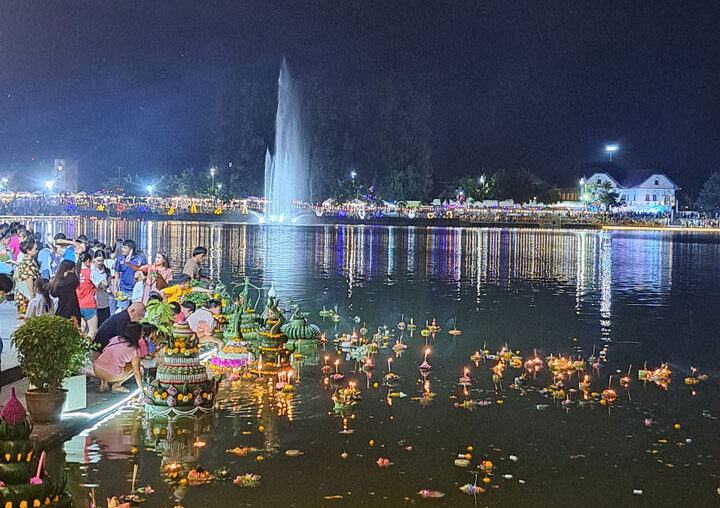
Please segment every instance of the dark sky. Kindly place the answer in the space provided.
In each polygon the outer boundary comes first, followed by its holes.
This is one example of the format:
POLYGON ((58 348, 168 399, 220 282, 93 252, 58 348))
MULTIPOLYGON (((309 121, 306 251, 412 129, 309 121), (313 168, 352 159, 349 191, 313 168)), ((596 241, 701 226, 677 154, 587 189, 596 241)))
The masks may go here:
POLYGON ((207 111, 217 84, 232 78, 262 79, 273 88, 283 54, 298 75, 323 68, 348 81, 357 76, 382 78, 392 72, 415 79, 431 92, 433 110, 433 165, 437 175, 474 173, 480 167, 527 167, 558 184, 575 181, 574 165, 601 159, 604 142, 620 142, 619 164, 633 168, 657 168, 668 172, 683 188, 697 187, 712 170, 720 170, 720 2, 556 0, 422 1, 383 0, 265 1, 106 1, 0 0, 0 166, 53 157, 79 158, 82 169, 97 177, 118 164, 133 172, 207 165, 207 111))

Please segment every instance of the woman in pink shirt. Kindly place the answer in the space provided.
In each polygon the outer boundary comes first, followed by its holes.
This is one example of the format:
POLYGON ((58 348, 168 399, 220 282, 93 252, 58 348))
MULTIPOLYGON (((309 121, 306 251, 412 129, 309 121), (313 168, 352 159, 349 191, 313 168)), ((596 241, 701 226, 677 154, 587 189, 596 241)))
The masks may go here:
POLYGON ((94 376, 101 380, 100 391, 108 391, 108 385, 112 383, 112 392, 119 393, 126 393, 130 391, 121 385, 133 374, 138 387, 142 389, 142 378, 140 366, 141 355, 140 350, 140 345, 142 325, 133 322, 127 324, 124 335, 111 338, 108 344, 100 355, 93 363, 94 376))

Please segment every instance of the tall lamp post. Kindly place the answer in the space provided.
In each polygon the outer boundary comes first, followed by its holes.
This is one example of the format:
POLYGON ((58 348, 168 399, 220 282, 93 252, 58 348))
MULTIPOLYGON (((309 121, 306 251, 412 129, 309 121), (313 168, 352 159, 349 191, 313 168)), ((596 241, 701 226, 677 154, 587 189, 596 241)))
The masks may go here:
POLYGON ((619 145, 615 144, 607 144, 609 145, 605 145, 605 151, 608 155, 609 159, 609 162, 612 162, 612 158, 614 153, 616 153, 619 149, 619 145))
POLYGON ((583 176, 580 180, 580 198, 583 204, 583 209, 585 212, 587 206, 586 201, 586 181, 584 177, 583 176))
POLYGON ((357 173, 355 170, 351 170, 350 174, 352 182, 353 189, 353 193, 355 200, 358 196, 358 194, 356 186, 356 181, 357 173))
POLYGON ((213 167, 210 169, 211 181, 211 188, 214 195, 215 193, 215 177, 216 169, 217 168, 213 167))

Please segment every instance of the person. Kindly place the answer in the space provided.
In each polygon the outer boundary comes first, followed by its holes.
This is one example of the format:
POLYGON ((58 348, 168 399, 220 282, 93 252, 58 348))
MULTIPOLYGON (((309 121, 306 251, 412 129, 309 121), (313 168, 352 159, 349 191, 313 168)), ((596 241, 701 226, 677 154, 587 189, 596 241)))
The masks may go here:
POLYGON ((129 265, 142 266, 145 260, 136 253, 137 246, 133 240, 125 240, 122 245, 122 254, 117 258, 115 266, 115 271, 117 275, 114 282, 114 292, 117 302, 118 309, 127 308, 132 302, 127 298, 122 298, 131 296, 135 284, 134 271, 129 265))
POLYGON ((145 275, 143 271, 139 270, 134 273, 135 284, 133 288, 131 300, 134 303, 139 302, 143 302, 143 297, 145 286, 145 275))
POLYGON ((176 303, 181 303, 186 295, 192 292, 203 292, 208 294, 212 294, 212 291, 201 287, 191 287, 191 277, 186 274, 181 274, 178 279, 178 283, 172 286, 167 287, 161 291, 165 298, 167 303, 178 302, 176 303))
POLYGON ((203 263, 207 254, 207 249, 202 246, 197 246, 193 251, 190 259, 186 263, 182 273, 188 275, 191 279, 200 280, 202 276, 201 271, 201 263, 203 263))
POLYGON ((110 315, 114 315, 117 310, 116 300, 114 294, 113 295, 114 282, 116 278, 115 266, 116 262, 116 258, 115 251, 109 248, 105 248, 105 265, 110 272, 109 285, 109 290, 108 294, 109 298, 110 315))
POLYGON ((115 393, 126 393, 130 391, 121 384, 134 375, 138 388, 142 388, 142 376, 140 366, 141 355, 140 346, 142 326, 138 323, 131 323, 127 324, 122 334, 112 337, 102 352, 93 363, 92 367, 94 376, 101 380, 100 391, 107 391, 110 384, 112 384, 111 391, 115 393))
POLYGON ((23 226, 19 226, 9 230, 10 239, 9 240, 8 247, 11 252, 12 261, 16 261, 19 253, 20 253, 20 239, 18 233, 18 228, 23 226))
MULTIPOLYGON (((157 327, 150 323, 141 323, 142 329, 142 337, 144 340, 146 347, 144 351, 142 351, 143 356, 154 356, 156 349, 155 344, 157 340, 157 327)), ((143 345, 141 342, 141 351, 143 345)))
POLYGON ((75 262, 65 259, 60 264, 57 272, 50 283, 50 294, 58 299, 55 314, 68 319, 75 318, 79 326, 82 320, 76 290, 79 285, 79 281, 75 271, 75 262))
POLYGON ((0 235, 0 274, 12 274, 13 270, 13 266, 15 263, 12 256, 12 252, 8 247, 11 236, 8 230, 4 234, 0 235))
POLYGON ((34 283, 35 295, 29 302, 24 317, 26 319, 50 314, 54 314, 54 302, 49 293, 49 281, 44 278, 37 278, 34 283))
POLYGON ((58 267, 64 256, 66 248, 65 245, 62 245, 57 241, 66 239, 66 235, 63 233, 56 233, 53 238, 53 247, 50 258, 50 277, 48 277, 48 280, 56 274, 58 267))
POLYGON ((85 326, 81 326, 81 330, 86 330, 86 335, 93 338, 98 328, 98 323, 96 298, 96 287, 92 280, 92 259, 88 252, 83 251, 78 256, 77 272, 79 284, 76 290, 80 311, 85 326))
MULTIPOLYGON (((20 243, 20 247, 18 252, 15 258, 17 265, 21 264, 25 254, 22 250, 21 244, 33 236, 25 229, 21 229, 23 230, 19 230, 17 235, 20 243)), ((39 251, 39 245, 38 248, 39 251)))
POLYGON ((29 301, 35 296, 34 283, 36 279, 40 278, 40 272, 36 261, 36 257, 38 250, 34 238, 29 238, 20 244, 20 250, 24 255, 22 261, 18 264, 14 274, 16 282, 15 300, 19 315, 25 314, 29 301))
POLYGON ((127 324, 131 322, 136 323, 140 321, 145 316, 145 305, 141 303, 133 303, 128 308, 109 317, 99 328, 93 339, 93 344, 96 344, 102 351, 106 346, 111 338, 122 334, 127 324))
POLYGON ((105 253, 101 250, 96 250, 94 257, 94 262, 91 268, 91 279, 96 288, 95 297, 98 321, 99 328, 105 320, 109 318, 110 314, 109 291, 110 293, 110 272, 105 263, 105 253))
POLYGON ((214 337, 212 332, 215 325, 215 315, 219 314, 221 309, 221 302, 217 300, 210 300, 207 305, 212 311, 206 308, 201 308, 197 309, 195 303, 190 301, 183 302, 181 305, 182 312, 188 325, 198 338, 200 343, 211 342, 220 347, 224 346, 223 341, 214 337))
POLYGON ((52 277, 51 268, 52 255, 52 251, 53 245, 50 237, 47 242, 39 252, 37 258, 39 266, 41 277, 48 280, 52 277))
POLYGON ((176 324, 185 321, 181 308, 178 302, 169 302, 168 306, 169 305, 173 314, 173 323, 176 324))
POLYGON ((147 264, 138 268, 148 276, 145 281, 143 297, 143 303, 147 303, 151 292, 158 292, 167 287, 173 279, 173 273, 166 253, 157 253, 153 264, 147 264))

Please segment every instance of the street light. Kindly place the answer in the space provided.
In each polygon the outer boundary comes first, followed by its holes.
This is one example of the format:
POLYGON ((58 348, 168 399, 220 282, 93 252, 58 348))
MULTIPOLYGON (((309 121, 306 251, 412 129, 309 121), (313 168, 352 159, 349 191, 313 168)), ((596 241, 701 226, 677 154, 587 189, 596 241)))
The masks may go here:
POLYGON ((357 172, 354 170, 353 169, 350 173, 351 179, 355 179, 357 175, 357 172))
POLYGON ((152 185, 148 185, 147 184, 146 189, 148 193, 148 194, 152 194, 153 190, 154 190, 154 186, 152 185))
POLYGON ((609 162, 612 162, 612 158, 613 154, 619 150, 619 145, 615 144, 607 144, 609 145, 605 145, 605 151, 608 155, 609 158, 609 162))
POLYGON ((486 178, 485 180, 485 175, 481 175, 479 179, 480 184, 483 185, 485 184, 486 178))
POLYGON ((214 181, 216 170, 216 169, 217 168, 213 167, 210 169, 211 181, 211 188, 213 191, 214 193, 215 185, 214 181))
POLYGON ((580 197, 583 204, 583 208, 585 209, 586 205, 586 188, 585 190, 586 181, 584 177, 583 176, 580 180, 580 193, 581 191, 580 197))
POLYGON ((47 180, 45 182, 45 187, 49 190, 51 190, 52 189, 54 185, 53 181, 47 180))
POLYGON ((58 165, 57 169, 59 170, 57 171, 61 171, 63 170, 63 166, 62 165, 58 165))
POLYGON ((217 184, 217 188, 219 192, 220 191, 222 187, 222 183, 218 183, 220 184, 217 184))

